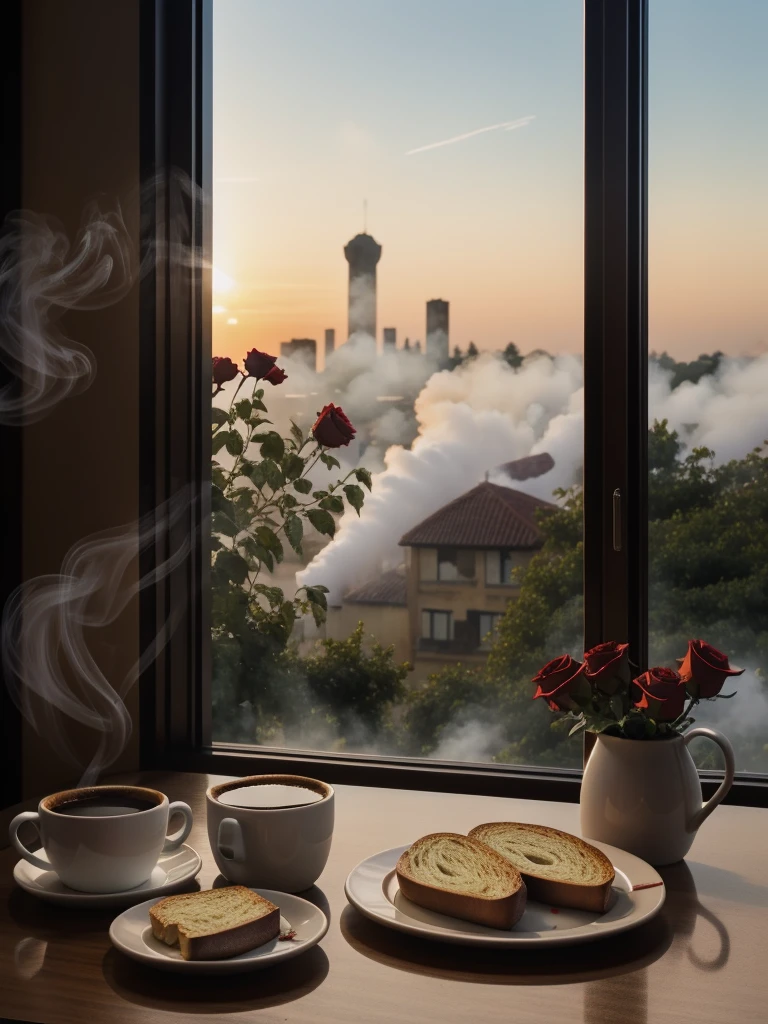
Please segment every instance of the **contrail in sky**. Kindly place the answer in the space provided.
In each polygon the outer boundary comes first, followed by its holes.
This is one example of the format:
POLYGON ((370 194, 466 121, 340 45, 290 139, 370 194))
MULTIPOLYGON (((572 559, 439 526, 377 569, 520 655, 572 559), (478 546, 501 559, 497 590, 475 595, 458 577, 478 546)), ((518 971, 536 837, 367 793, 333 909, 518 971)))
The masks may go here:
POLYGON ((410 150, 404 155, 411 155, 460 142, 475 136, 488 132, 499 130, 511 130, 528 125, 535 117, 535 115, 529 115, 512 121, 505 122, 467 132, 457 136, 410 150))

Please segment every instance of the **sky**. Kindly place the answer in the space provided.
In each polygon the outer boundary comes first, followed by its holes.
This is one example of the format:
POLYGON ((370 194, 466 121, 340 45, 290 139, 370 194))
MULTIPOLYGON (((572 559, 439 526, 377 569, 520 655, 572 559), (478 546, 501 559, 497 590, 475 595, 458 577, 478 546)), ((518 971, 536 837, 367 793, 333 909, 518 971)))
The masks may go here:
MULTIPOLYGON (((378 328, 396 326, 399 342, 425 338, 425 301, 437 297, 450 301, 450 344, 494 350, 513 340, 523 351, 580 352, 582 348, 583 234, 583 16, 580 0, 288 0, 214 0, 214 353, 236 357, 253 345, 273 352, 290 337, 323 338, 324 328, 335 327, 338 343, 346 336, 347 268, 342 247, 365 226, 384 248, 378 268, 378 328)), ((649 316, 651 348, 686 359, 716 348, 739 355, 768 349, 768 138, 764 111, 768 90, 768 4, 762 0, 654 0, 650 15, 649 214, 649 316)))

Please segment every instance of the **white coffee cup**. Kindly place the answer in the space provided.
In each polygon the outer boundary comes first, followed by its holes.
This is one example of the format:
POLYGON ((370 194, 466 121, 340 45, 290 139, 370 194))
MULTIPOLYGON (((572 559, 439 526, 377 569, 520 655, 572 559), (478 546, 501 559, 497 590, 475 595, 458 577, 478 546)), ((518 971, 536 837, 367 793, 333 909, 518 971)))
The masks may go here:
POLYGON ((18 853, 31 864, 48 871, 53 869, 65 885, 82 892, 99 893, 122 892, 140 885, 149 878, 162 850, 174 850, 187 838, 192 826, 192 812, 188 805, 179 801, 169 804, 168 798, 161 792, 143 787, 108 785, 62 791, 41 800, 37 811, 22 812, 13 819, 9 827, 10 841, 18 853), (47 861, 26 848, 17 836, 20 826, 28 820, 37 826, 47 861), (181 812, 185 819, 183 827, 171 837, 166 835, 170 815, 181 812))
MULTIPOLYGON (((221 874, 233 883, 288 892, 299 892, 311 886, 322 873, 329 855, 334 824, 334 791, 328 784, 314 779, 290 775, 262 775, 242 778, 212 786, 206 793, 208 834, 214 858, 221 874), (232 802, 237 800, 236 790, 260 786, 275 787, 286 786, 308 791, 311 802, 281 806, 240 806, 221 802, 222 795, 232 802)), ((250 791, 251 803, 258 801, 250 791)))

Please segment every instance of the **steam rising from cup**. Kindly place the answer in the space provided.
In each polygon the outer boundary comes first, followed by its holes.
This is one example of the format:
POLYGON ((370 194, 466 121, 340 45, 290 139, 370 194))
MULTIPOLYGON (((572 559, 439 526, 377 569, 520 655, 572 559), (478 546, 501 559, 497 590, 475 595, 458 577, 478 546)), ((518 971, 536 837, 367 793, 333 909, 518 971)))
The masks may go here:
POLYGON ((59 573, 37 577, 18 586, 5 604, 2 622, 2 661, 10 697, 36 732, 68 763, 82 768, 82 761, 67 732, 67 718, 96 732, 96 748, 78 784, 89 785, 121 754, 132 732, 131 718, 123 700, 146 667, 158 656, 172 633, 181 610, 173 609, 153 640, 120 683, 110 682, 95 660, 89 645, 89 631, 111 625, 140 591, 161 581, 183 562, 191 547, 190 533, 157 567, 139 578, 136 563, 140 552, 163 541, 188 514, 192 501, 190 493, 182 492, 137 522, 98 533, 77 542, 66 555, 59 573))

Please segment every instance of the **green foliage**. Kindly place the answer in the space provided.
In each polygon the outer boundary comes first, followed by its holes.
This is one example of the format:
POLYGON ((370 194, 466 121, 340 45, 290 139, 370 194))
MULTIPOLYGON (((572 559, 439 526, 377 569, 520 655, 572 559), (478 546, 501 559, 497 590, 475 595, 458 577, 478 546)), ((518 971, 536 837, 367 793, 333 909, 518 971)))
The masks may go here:
POLYGON ((304 588, 287 600, 281 588, 263 582, 264 570, 271 573, 284 556, 283 536, 292 549, 301 554, 305 520, 328 537, 335 533, 334 515, 344 511, 345 502, 359 514, 364 492, 350 478, 366 480, 370 490, 370 474, 358 468, 328 486, 320 498, 307 498, 313 487, 307 473, 318 470, 318 462, 331 471, 341 464, 293 423, 287 439, 274 430, 258 429, 271 421, 258 414, 266 411, 263 389, 255 387, 251 395, 232 402, 228 410, 212 409, 212 447, 215 455, 225 449, 231 461, 229 467, 213 462, 211 498, 212 551, 212 625, 215 719, 228 736, 244 714, 262 738, 284 725, 284 700, 278 689, 284 686, 287 694, 306 683, 286 651, 296 618, 310 612, 319 626, 324 621, 327 609, 324 586, 304 588))

